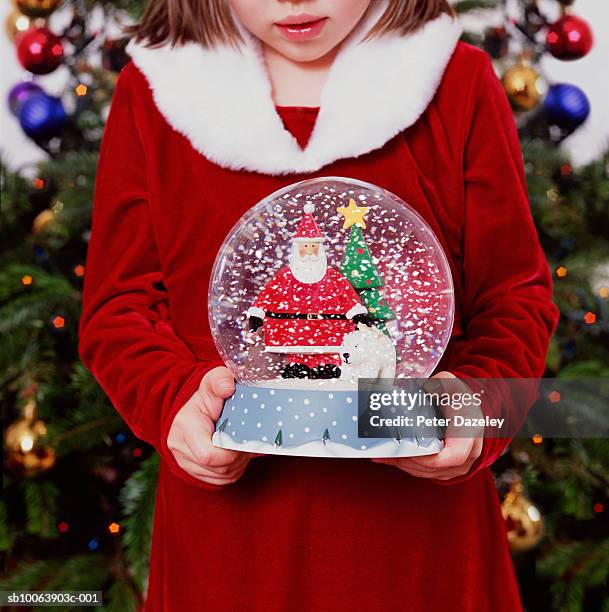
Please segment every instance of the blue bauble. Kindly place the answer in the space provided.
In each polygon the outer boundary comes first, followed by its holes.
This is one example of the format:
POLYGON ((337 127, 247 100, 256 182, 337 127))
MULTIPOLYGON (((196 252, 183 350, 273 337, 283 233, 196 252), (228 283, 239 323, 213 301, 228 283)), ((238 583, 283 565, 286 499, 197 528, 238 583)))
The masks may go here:
POLYGON ((10 90, 8 96, 8 103, 11 113, 16 116, 19 116, 20 109, 26 100, 36 94, 44 93, 42 88, 35 83, 28 81, 21 82, 13 86, 10 90))
POLYGON ((546 116, 550 123, 554 124, 561 128, 573 130, 585 122, 590 112, 590 103, 585 93, 575 85, 561 83, 552 85, 549 90, 544 101, 544 108, 546 116))
POLYGON ((50 96, 44 93, 40 93, 32 96, 23 103, 19 112, 19 120, 22 128, 27 135, 35 140, 47 140, 60 135, 67 121, 67 116, 61 100, 56 97, 50 96))

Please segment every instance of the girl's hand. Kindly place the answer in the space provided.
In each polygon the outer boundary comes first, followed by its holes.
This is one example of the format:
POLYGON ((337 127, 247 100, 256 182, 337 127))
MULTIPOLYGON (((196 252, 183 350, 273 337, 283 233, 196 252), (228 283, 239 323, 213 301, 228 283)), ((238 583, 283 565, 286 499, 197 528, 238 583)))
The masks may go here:
POLYGON ((225 485, 233 483, 238 480, 245 470, 250 459, 258 455, 219 448, 212 445, 211 438, 215 428, 214 424, 220 416, 225 399, 232 395, 235 388, 233 376, 227 367, 216 367, 205 374, 198 389, 175 416, 167 438, 167 443, 179 466, 192 476, 206 483, 214 485, 225 485))
MULTIPOLYGON (((371 459, 377 463, 383 463, 395 466, 407 473, 417 477, 441 480, 449 480, 467 474, 476 460, 481 455, 483 444, 483 428, 472 432, 471 437, 454 437, 454 427, 448 426, 446 432, 444 448, 436 455, 413 457, 371 459)), ((443 379, 442 386, 443 392, 450 393, 464 392, 464 387, 469 393, 469 388, 449 372, 441 372, 432 377, 432 379, 443 379)), ((466 410, 466 417, 483 418, 483 414, 479 408, 469 406, 466 410)), ((448 414, 444 416, 452 416, 448 414)))

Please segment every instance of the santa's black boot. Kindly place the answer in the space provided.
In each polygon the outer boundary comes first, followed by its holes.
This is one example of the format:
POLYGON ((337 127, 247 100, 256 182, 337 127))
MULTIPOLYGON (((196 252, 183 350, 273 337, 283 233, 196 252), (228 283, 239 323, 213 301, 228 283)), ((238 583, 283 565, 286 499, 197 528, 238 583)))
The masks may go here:
POLYGON ((333 364, 323 364, 312 368, 312 378, 319 379, 328 379, 339 378, 341 373, 341 369, 337 365, 333 364))
POLYGON ((311 368, 304 364, 298 363, 289 363, 283 370, 281 374, 282 378, 288 379, 299 378, 311 378, 311 368))

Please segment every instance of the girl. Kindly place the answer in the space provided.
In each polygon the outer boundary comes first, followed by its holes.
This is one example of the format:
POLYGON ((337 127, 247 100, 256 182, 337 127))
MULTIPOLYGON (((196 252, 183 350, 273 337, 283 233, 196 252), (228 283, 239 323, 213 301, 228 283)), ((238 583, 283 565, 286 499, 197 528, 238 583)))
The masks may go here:
POLYGON ((348 610, 519 610, 520 604, 496 492, 488 468, 509 441, 448 439, 445 449, 435 456, 381 462, 268 456, 262 458, 212 447, 210 438, 223 401, 235 388, 230 372, 223 367, 210 336, 206 306, 210 267, 228 230, 249 207, 278 188, 308 177, 331 175, 356 178, 382 186, 412 205, 429 223, 447 251, 454 278, 457 310, 453 336, 439 368, 441 377, 537 377, 543 374, 548 341, 557 321, 549 272, 530 215, 519 144, 509 105, 485 54, 459 41, 460 28, 445 0, 152 0, 129 48, 133 60, 119 77, 99 161, 80 341, 81 356, 136 435, 154 445, 161 455, 146 610, 348 610))

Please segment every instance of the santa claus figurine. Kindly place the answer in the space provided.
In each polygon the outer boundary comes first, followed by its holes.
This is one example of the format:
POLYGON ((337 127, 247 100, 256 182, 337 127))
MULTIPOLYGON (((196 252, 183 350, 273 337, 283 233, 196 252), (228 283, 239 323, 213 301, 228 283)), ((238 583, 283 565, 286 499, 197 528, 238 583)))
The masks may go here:
POLYGON ((357 323, 371 324, 367 311, 353 287, 337 269, 328 265, 323 243, 324 238, 313 216, 315 206, 308 202, 304 207, 304 214, 293 240, 288 266, 282 268, 267 284, 258 296, 253 306, 247 310, 250 327, 254 332, 264 324, 265 351, 288 354, 288 363, 282 372, 282 378, 339 378, 341 360, 339 352, 344 336, 355 329, 357 323))

